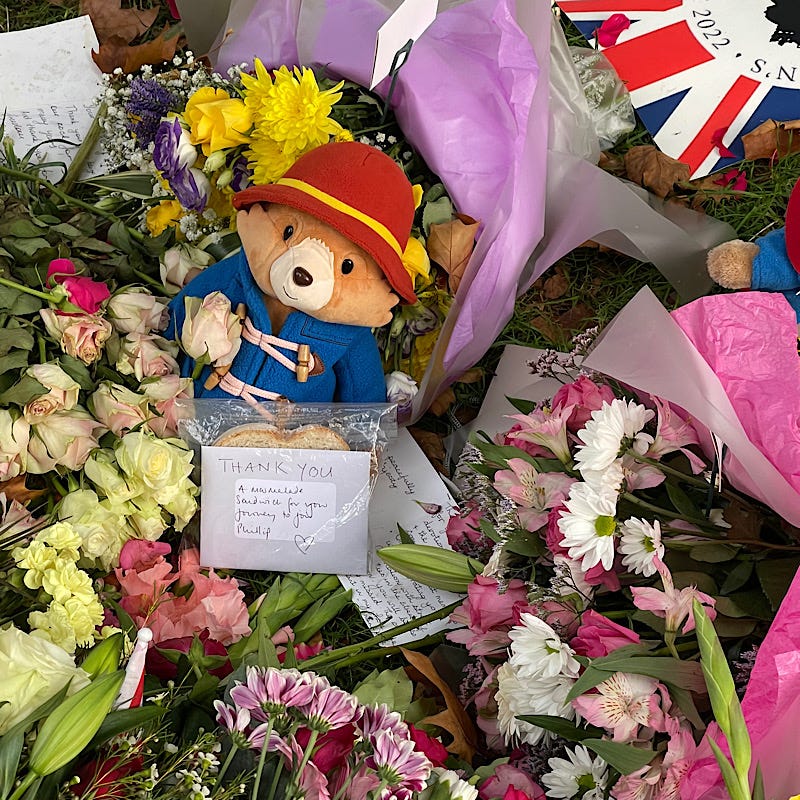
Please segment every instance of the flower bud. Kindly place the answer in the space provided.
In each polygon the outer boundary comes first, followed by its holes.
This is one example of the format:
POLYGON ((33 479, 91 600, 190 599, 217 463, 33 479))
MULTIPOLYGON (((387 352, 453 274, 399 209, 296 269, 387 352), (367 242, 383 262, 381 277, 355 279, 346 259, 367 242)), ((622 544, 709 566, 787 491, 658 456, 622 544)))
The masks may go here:
POLYGON ((459 593, 464 593, 472 582, 476 574, 480 574, 485 566, 481 562, 450 550, 426 545, 408 544, 399 544, 382 548, 377 551, 382 560, 391 568, 410 579, 437 589, 459 593))
POLYGON ((124 632, 120 631, 97 643, 88 652, 81 665, 82 669, 87 672, 92 680, 99 676, 118 671, 122 651, 124 632))

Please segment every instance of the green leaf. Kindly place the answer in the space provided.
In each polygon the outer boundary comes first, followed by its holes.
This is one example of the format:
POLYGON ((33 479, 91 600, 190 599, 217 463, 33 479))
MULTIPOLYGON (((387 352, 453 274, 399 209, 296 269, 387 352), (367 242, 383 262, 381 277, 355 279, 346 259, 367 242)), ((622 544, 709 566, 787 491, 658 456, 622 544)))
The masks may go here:
POLYGON ((305 642, 334 618, 352 601, 352 590, 346 590, 342 588, 334 593, 319 599, 307 609, 293 626, 296 643, 305 642))
POLYGON ((727 638, 741 638, 752 633, 756 626, 756 621, 752 619, 736 619, 718 615, 715 621, 715 626, 720 637, 727 638))
POLYGON ((5 328, 0 328, 0 356, 5 356, 13 349, 19 349, 32 350, 34 345, 34 339, 30 332, 24 328, 20 327, 9 327, 5 328))
POLYGON ((685 516, 694 517, 700 517, 701 513, 697 506, 688 495, 672 478, 668 478, 665 484, 666 490, 669 498, 676 510, 685 516))
POLYGON ((107 234, 109 242, 123 252, 130 254, 135 251, 135 245, 126 226, 120 221, 116 221, 110 227, 107 234))
POLYGON ((79 229, 68 223, 60 223, 53 226, 51 230, 64 236, 70 238, 76 238, 85 235, 79 229))
POLYGON ((765 800, 765 792, 763 780, 763 775, 761 770, 760 763, 757 763, 754 777, 752 793, 752 800, 765 800))
POLYGON ((735 546, 722 543, 709 543, 695 546, 690 549, 690 556, 697 561, 709 563, 720 563, 731 560, 737 556, 739 548, 735 546))
POLYGON ((713 712, 720 727, 727 737, 730 730, 730 710, 733 702, 738 702, 734 682, 718 637, 710 620, 701 604, 695 599, 693 603, 693 612, 696 628, 696 636, 700 650, 702 669, 713 712))
POLYGON ((516 718, 555 734, 561 738, 574 742, 583 742, 587 739, 598 738, 603 735, 604 730, 588 724, 586 728, 579 728, 571 722, 561 717, 549 715, 521 715, 516 718))
POLYGON ((426 202, 423 208, 422 223, 425 235, 429 234, 431 224, 441 224, 450 222, 453 217, 453 205, 448 197, 441 197, 434 201, 426 202))
POLYGON ((108 243, 89 236, 74 240, 73 245, 77 249, 103 253, 112 253, 115 251, 115 247, 108 243))
POLYGON ((0 374, 1 374, 13 369, 18 369, 28 366, 30 353, 29 351, 17 350, 9 354, 0 358, 0 374))
POLYGON ((750 578, 754 569, 754 562, 749 561, 742 561, 729 571, 720 589, 720 594, 727 595, 743 587, 750 578))
POLYGON ((42 300, 33 296, 20 291, 11 287, 0 286, 0 310, 7 311, 11 314, 16 315, 28 315, 36 312, 44 305, 42 300))
POLYGON ((762 588, 771 605, 773 611, 777 611, 797 571, 800 567, 800 558, 782 558, 780 559, 767 559, 756 563, 756 573, 762 588))
POLYGON ((582 695, 601 683, 609 677, 608 673, 591 665, 584 670, 584 671, 572 687, 566 698, 568 702, 582 695))
POLYGON ((6 406, 12 403, 23 407, 25 404, 47 392, 43 386, 31 376, 22 374, 24 375, 4 392, 0 393, 0 404, 6 406))
POLYGON ((157 720, 164 716, 170 709, 164 707, 149 704, 141 707, 111 711, 103 721, 90 743, 89 748, 95 748, 117 735, 126 731, 142 728, 152 721, 157 720))
POLYGON ((101 188, 119 192, 133 198, 144 199, 151 199, 153 195, 154 182, 152 174, 139 171, 128 171, 110 175, 100 176, 85 180, 80 182, 101 188))
POLYGON ((687 719, 697 730, 701 731, 705 729, 706 725, 700 716, 691 693, 681 687, 674 685, 670 687, 670 696, 674 703, 676 703, 687 719))
POLYGON ((433 202, 446 195, 446 189, 442 183, 435 183, 423 194, 423 202, 433 202))
POLYGON ((45 239, 38 236, 34 238, 16 238, 8 237, 3 240, 4 245, 13 251, 16 250, 27 256, 32 256, 44 249, 51 248, 50 243, 45 239))
POLYGON ((607 762, 610 766, 623 775, 627 775, 649 764, 656 755, 655 751, 616 742, 598 739, 586 739, 582 744, 594 752, 607 762))
POLYGON ((16 776, 25 736, 24 728, 18 725, 13 727, 0 738, 0 800, 5 800, 11 792, 15 784, 16 776))
POLYGON ((717 585, 713 578, 706 572, 695 571, 690 570, 673 571, 673 579, 675 588, 680 589, 691 586, 694 586, 700 590, 710 595, 714 595, 718 594, 718 590, 717 585))
POLYGON ((30 238, 41 237, 43 232, 43 225, 37 225, 31 218, 22 218, 6 223, 0 225, 0 236, 10 236, 22 238, 30 238))
POLYGON ((536 402, 520 398, 516 398, 506 397, 506 400, 517 410, 524 414, 529 414, 536 408, 537 404, 536 402))
POLYGON ((719 613, 729 617, 753 617, 770 622, 775 617, 770 608, 768 600, 760 589, 755 589, 748 591, 735 593, 728 596, 717 597, 715 608, 719 613))
POLYGON ((78 383, 81 388, 87 391, 91 391, 96 388, 96 384, 85 364, 77 358, 64 354, 59 359, 59 363, 63 370, 74 380, 78 383))
POLYGON ((398 522, 397 526, 398 530, 398 536, 400 543, 407 544, 413 544, 415 543, 413 538, 398 522))
POLYGON ((509 535, 505 540, 504 545, 505 550, 518 555, 529 557, 537 557, 543 555, 547 552, 546 547, 539 536, 533 533, 520 529, 509 535))
POLYGON ((363 705, 379 705, 384 702, 391 710, 396 711, 404 715, 411 703, 413 691, 413 686, 404 669, 401 667, 396 669, 379 671, 375 670, 355 687, 353 693, 363 705))
POLYGON ((723 777, 725 785, 731 800, 750 800, 742 792, 739 782, 733 767, 715 741, 709 737, 708 741, 714 754, 723 777))

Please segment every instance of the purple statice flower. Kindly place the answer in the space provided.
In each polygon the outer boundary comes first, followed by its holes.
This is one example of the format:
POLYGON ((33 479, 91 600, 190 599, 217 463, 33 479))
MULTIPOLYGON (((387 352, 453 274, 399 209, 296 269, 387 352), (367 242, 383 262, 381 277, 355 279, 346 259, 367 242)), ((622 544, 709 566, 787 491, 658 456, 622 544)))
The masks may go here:
POLYGON ((312 730, 316 730, 321 733, 346 725, 352 722, 356 714, 358 702, 354 696, 336 687, 329 687, 323 688, 316 693, 309 704, 299 709, 306 719, 307 726, 312 730))
POLYGON ((420 791, 425 787, 432 765, 425 755, 417 750, 414 741, 399 739, 390 729, 377 734, 373 741, 374 750, 372 755, 366 759, 366 765, 374 770, 386 788, 381 798, 387 797, 392 793, 397 794, 399 789, 414 791, 420 791))
POLYGON ((362 706, 356 720, 357 727, 365 739, 371 739, 383 730, 390 730, 399 739, 410 739, 409 729, 399 713, 392 711, 385 703, 377 706, 362 706))
POLYGON ((126 105, 126 111, 130 120, 127 125, 128 130, 135 136, 138 146, 144 149, 154 141, 162 119, 177 106, 177 96, 153 79, 134 78, 130 85, 131 96, 126 105))

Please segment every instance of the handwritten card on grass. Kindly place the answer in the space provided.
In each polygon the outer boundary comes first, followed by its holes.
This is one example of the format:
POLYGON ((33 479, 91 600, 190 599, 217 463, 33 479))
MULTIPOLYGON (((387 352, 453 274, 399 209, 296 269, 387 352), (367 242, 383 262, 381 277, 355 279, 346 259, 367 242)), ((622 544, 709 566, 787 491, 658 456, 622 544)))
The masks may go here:
MULTIPOLYGON (((372 546, 376 548, 399 543, 398 523, 419 544, 447 547, 446 524, 455 507, 452 497, 437 473, 407 430, 400 430, 387 451, 370 504, 369 523, 372 546)), ((342 584, 353 591, 353 601, 359 608, 366 623, 372 632, 377 634, 442 608, 459 599, 459 595, 430 588, 402 576, 395 572, 376 556, 367 575, 359 576, 352 575, 340 576, 342 584)), ((388 641, 385 645, 395 645, 425 637, 449 627, 447 619, 434 622, 388 641)))
POLYGON ((220 447, 202 447, 201 543, 200 556, 202 565, 224 568, 329 573, 366 573, 368 566, 368 514, 370 454, 366 452, 220 447))

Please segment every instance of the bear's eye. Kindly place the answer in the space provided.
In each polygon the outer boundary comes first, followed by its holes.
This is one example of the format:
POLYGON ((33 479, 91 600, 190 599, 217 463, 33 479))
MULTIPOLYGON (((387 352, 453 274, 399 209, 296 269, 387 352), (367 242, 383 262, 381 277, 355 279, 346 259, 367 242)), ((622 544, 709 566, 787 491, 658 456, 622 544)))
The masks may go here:
POLYGON ((294 227, 291 225, 287 225, 284 230, 283 235, 283 240, 286 241, 293 235, 294 231, 294 227))
POLYGON ((355 265, 351 259, 344 259, 341 265, 341 270, 344 275, 348 274, 352 272, 355 265))

